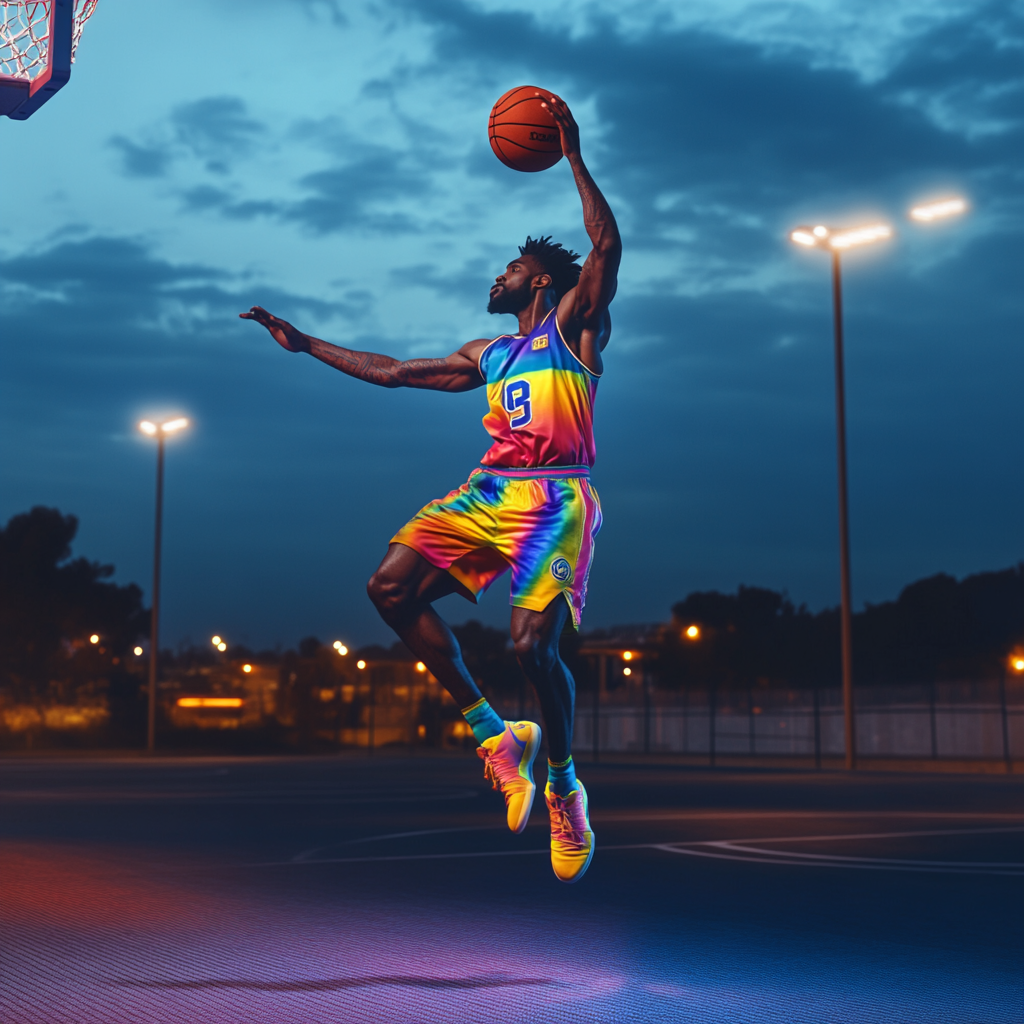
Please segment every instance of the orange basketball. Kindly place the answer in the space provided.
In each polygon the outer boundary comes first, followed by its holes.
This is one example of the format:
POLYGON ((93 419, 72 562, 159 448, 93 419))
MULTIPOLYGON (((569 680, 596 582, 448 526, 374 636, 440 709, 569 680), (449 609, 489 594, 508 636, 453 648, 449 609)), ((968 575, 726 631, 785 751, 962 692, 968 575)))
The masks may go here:
POLYGON ((541 105, 549 94, 533 86, 520 86, 510 90, 500 97, 492 109, 489 118, 489 141, 496 156, 507 166, 518 171, 533 172, 545 170, 559 161, 563 156, 558 128, 551 112, 541 105))

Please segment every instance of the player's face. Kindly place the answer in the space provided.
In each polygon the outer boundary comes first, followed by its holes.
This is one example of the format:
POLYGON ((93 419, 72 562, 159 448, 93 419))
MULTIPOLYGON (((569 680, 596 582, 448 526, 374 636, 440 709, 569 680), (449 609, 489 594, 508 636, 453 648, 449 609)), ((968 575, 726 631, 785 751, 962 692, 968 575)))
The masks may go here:
POLYGON ((491 313, 506 313, 517 314, 528 306, 532 300, 534 290, 532 286, 533 279, 544 272, 538 261, 530 256, 525 256, 508 264, 505 271, 496 278, 495 285, 491 288, 487 311, 491 313))

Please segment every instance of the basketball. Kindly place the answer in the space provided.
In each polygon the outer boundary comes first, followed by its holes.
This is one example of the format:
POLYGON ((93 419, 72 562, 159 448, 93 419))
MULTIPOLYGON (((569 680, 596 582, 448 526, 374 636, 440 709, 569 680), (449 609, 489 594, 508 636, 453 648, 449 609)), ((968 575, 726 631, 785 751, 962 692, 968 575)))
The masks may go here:
POLYGON ((488 133, 491 147, 500 161, 514 170, 525 172, 538 172, 549 168, 558 162, 563 156, 558 127, 550 111, 541 105, 549 94, 534 86, 520 86, 510 90, 500 97, 490 112, 488 133))

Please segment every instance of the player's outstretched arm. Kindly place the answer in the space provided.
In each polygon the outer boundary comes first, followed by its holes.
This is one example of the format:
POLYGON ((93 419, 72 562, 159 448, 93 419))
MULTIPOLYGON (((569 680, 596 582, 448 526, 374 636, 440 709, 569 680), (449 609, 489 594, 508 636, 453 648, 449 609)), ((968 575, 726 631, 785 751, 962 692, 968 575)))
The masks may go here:
POLYGON ((549 95, 545 102, 559 127, 563 151, 572 169, 582 202, 585 226, 593 247, 584 264, 577 286, 566 294, 559 303, 559 322, 567 335, 580 340, 580 358, 596 372, 600 372, 600 352, 607 343, 611 328, 607 310, 617 290, 617 277, 622 251, 621 239, 614 216, 606 199, 594 181, 582 158, 580 151, 579 129, 566 103, 559 96, 549 95))
POLYGON ((254 305, 249 311, 239 314, 240 318, 253 320, 263 325, 280 345, 290 352, 305 352, 348 375, 381 386, 391 388, 406 387, 453 392, 469 391, 484 384, 477 365, 478 356, 488 342, 482 339, 470 342, 448 357, 436 359, 399 360, 380 354, 350 350, 300 332, 293 325, 254 305))

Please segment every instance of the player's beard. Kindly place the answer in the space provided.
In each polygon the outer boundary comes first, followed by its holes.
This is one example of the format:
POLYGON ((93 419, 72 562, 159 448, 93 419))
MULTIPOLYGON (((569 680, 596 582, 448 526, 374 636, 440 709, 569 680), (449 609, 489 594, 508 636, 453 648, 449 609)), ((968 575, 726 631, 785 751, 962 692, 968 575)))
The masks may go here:
POLYGON ((493 314, 517 314, 525 308, 530 303, 531 287, 527 284, 515 291, 511 291, 505 286, 501 286, 501 290, 494 297, 489 300, 487 307, 487 312, 493 314))

